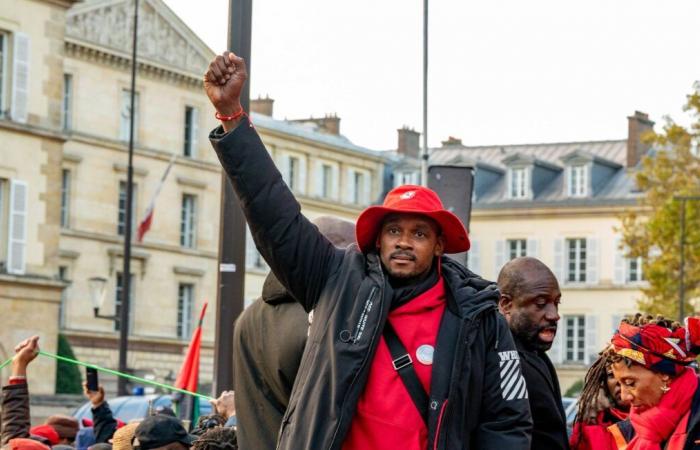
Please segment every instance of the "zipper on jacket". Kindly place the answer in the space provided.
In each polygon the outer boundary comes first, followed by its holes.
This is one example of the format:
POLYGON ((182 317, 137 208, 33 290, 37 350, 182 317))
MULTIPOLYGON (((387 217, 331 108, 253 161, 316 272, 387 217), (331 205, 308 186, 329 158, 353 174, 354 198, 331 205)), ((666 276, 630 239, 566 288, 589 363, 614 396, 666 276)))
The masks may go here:
MULTIPOLYGON (((344 415, 343 409, 344 409, 347 398, 352 392, 355 385, 360 375, 364 372, 369 356, 373 352, 366 352, 359 369, 348 388, 346 396, 341 406, 341 414, 338 420, 338 424, 335 429, 331 440, 329 449, 333 447, 336 442, 337 435, 344 415)), ((377 338, 378 332, 379 321, 378 321, 370 340, 369 347, 371 349, 373 348, 375 339, 377 338)), ((369 301, 375 294, 376 290, 378 290, 377 286, 373 286, 373 287, 368 298, 369 301)), ((380 296, 378 305, 380 314, 382 305, 383 296, 380 296)), ((381 282, 381 286, 384 286, 385 281, 382 273, 379 276, 381 282)))
POLYGON ((448 405, 449 399, 446 399, 441 407, 436 428, 434 443, 433 450, 437 450, 439 441, 440 439, 440 433, 443 419, 447 405, 448 405))

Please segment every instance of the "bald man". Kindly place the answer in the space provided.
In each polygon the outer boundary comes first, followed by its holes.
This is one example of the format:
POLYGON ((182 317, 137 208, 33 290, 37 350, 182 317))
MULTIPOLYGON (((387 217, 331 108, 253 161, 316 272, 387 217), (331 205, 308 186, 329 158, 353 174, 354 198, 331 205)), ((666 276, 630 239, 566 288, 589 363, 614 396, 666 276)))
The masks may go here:
POLYGON ((560 389, 555 369, 545 352, 550 349, 555 337, 559 319, 558 308, 561 298, 561 293, 556 278, 549 268, 539 260, 529 257, 512 259, 502 269, 498 277, 498 285, 500 292, 499 309, 506 318, 515 341, 528 389, 530 406, 533 419, 532 449, 569 449, 565 414, 563 409, 560 389))

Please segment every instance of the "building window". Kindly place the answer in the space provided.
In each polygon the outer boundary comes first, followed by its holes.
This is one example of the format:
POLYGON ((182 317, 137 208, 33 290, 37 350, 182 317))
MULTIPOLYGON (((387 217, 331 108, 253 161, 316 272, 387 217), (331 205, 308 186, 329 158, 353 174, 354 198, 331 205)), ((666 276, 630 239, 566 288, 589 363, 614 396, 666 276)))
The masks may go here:
POLYGON ((586 239, 567 239, 567 282, 586 282, 586 259, 587 255, 586 246, 586 239))
POLYGON ((177 322, 177 335, 181 340, 189 339, 192 333, 192 313, 194 297, 194 284, 180 283, 178 293, 177 322))
POLYGON ((568 195, 574 197, 582 197, 587 195, 587 165, 576 165, 569 167, 568 190, 568 195))
POLYGON ((565 360, 568 362, 585 363, 585 316, 567 316, 565 319, 565 360))
MULTIPOLYGON (((59 328, 64 329, 66 324, 66 312, 68 296, 68 286, 61 291, 59 307, 59 328)), ((65 266, 59 266, 58 271, 58 277, 60 281, 68 282, 68 268, 65 266)))
POLYGON ((249 228, 246 225, 246 267, 249 269, 254 269, 260 271, 265 271, 269 269, 266 262, 260 253, 257 249, 251 233, 249 228))
POLYGON ((332 166, 326 164, 322 164, 322 198, 330 198, 332 194, 332 188, 333 178, 332 174, 333 170, 332 171, 332 166))
POLYGON ((353 185, 352 194, 352 203, 357 204, 361 204, 363 199, 362 193, 364 186, 364 175, 360 172, 354 172, 352 181, 353 185))
POLYGON ((63 81, 64 81, 63 90, 62 115, 62 124, 64 130, 72 130, 72 107, 73 85, 73 78, 71 74, 64 74, 63 81))
MULTIPOLYGON (((121 106, 119 139, 128 142, 130 137, 131 95, 131 91, 124 88, 121 92, 121 106)), ((134 141, 138 141, 139 119, 139 93, 136 91, 134 99, 134 141)))
POLYGON ((8 62, 7 64, 8 56, 8 34, 0 32, 0 117, 4 117, 7 108, 6 91, 6 85, 8 81, 8 62))
MULTIPOLYGON (((8 190, 9 192, 8 184, 8 180, 0 178, 0 237, 7 236, 9 211, 8 208, 8 190)), ((7 270, 7 239, 0 238, 0 273, 5 273, 7 270)))
MULTIPOLYGON (((124 280, 122 272, 117 272, 116 276, 115 297, 115 315, 118 319, 114 321, 114 331, 120 331, 120 319, 122 300, 123 284, 124 280)), ((128 331, 130 335, 133 330, 132 326, 133 321, 132 319, 135 308, 134 285, 134 277, 132 273, 130 277, 129 294, 129 326, 128 331)))
POLYGON ((71 180, 71 174, 70 170, 64 169, 62 171, 61 203, 61 215, 60 219, 61 227, 66 229, 70 227, 70 202, 71 180))
MULTIPOLYGON (((127 204, 127 187, 128 183, 125 181, 120 181, 119 186, 118 213, 118 217, 117 234, 120 236, 124 236, 125 232, 127 204)), ((136 218, 136 201, 137 185, 133 183, 132 198, 131 219, 132 238, 133 236, 133 230, 135 230, 136 218)))
POLYGON ((627 282, 632 283, 645 281, 642 265, 642 260, 641 256, 636 258, 631 258, 627 259, 627 282))
POLYGON ((294 191, 299 190, 299 158, 295 157, 289 157, 289 173, 288 171, 289 188, 294 191))
POLYGON ((511 260, 519 257, 523 257, 527 256, 527 241, 524 239, 514 239, 507 241, 509 254, 509 260, 511 260))
POLYGON ((196 108, 190 106, 186 106, 185 109, 184 138, 184 142, 183 155, 192 158, 196 157, 198 126, 198 112, 196 108))
POLYGON ((527 197, 527 168, 515 168, 510 170, 510 184, 509 188, 510 198, 515 199, 522 199, 527 197))
POLYGON ((405 171, 407 172, 396 172, 395 177, 394 183, 394 187, 410 184, 418 184, 417 180, 418 176, 417 172, 405 171))
POLYGON ((195 248, 196 236, 196 196, 188 194, 184 194, 182 198, 181 221, 181 230, 180 243, 182 247, 191 248, 195 248))

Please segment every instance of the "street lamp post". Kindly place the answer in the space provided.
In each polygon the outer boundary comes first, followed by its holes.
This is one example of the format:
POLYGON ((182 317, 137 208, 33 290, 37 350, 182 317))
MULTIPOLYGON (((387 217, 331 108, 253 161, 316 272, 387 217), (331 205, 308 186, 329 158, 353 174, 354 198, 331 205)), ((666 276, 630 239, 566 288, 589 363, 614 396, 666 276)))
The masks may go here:
POLYGON ((104 315, 98 312, 104 303, 106 292, 107 279, 102 277, 93 277, 88 280, 90 299, 93 306, 94 317, 109 320, 117 321, 120 319, 115 315, 104 315))
POLYGON ((679 288, 679 322, 682 323, 685 315, 685 282, 684 278, 685 258, 685 230, 686 208, 686 201, 695 201, 700 200, 700 196, 675 196, 673 200, 680 201, 681 205, 680 218, 680 245, 679 288))

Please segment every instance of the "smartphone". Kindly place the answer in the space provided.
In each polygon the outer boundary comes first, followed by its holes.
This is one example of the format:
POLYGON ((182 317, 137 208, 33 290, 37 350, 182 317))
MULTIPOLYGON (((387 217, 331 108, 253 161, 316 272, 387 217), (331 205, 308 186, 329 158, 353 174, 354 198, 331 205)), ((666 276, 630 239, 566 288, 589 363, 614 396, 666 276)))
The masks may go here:
POLYGON ((95 391, 95 392, 99 390, 98 375, 98 371, 95 369, 90 367, 86 367, 86 373, 87 389, 90 391, 95 391))

